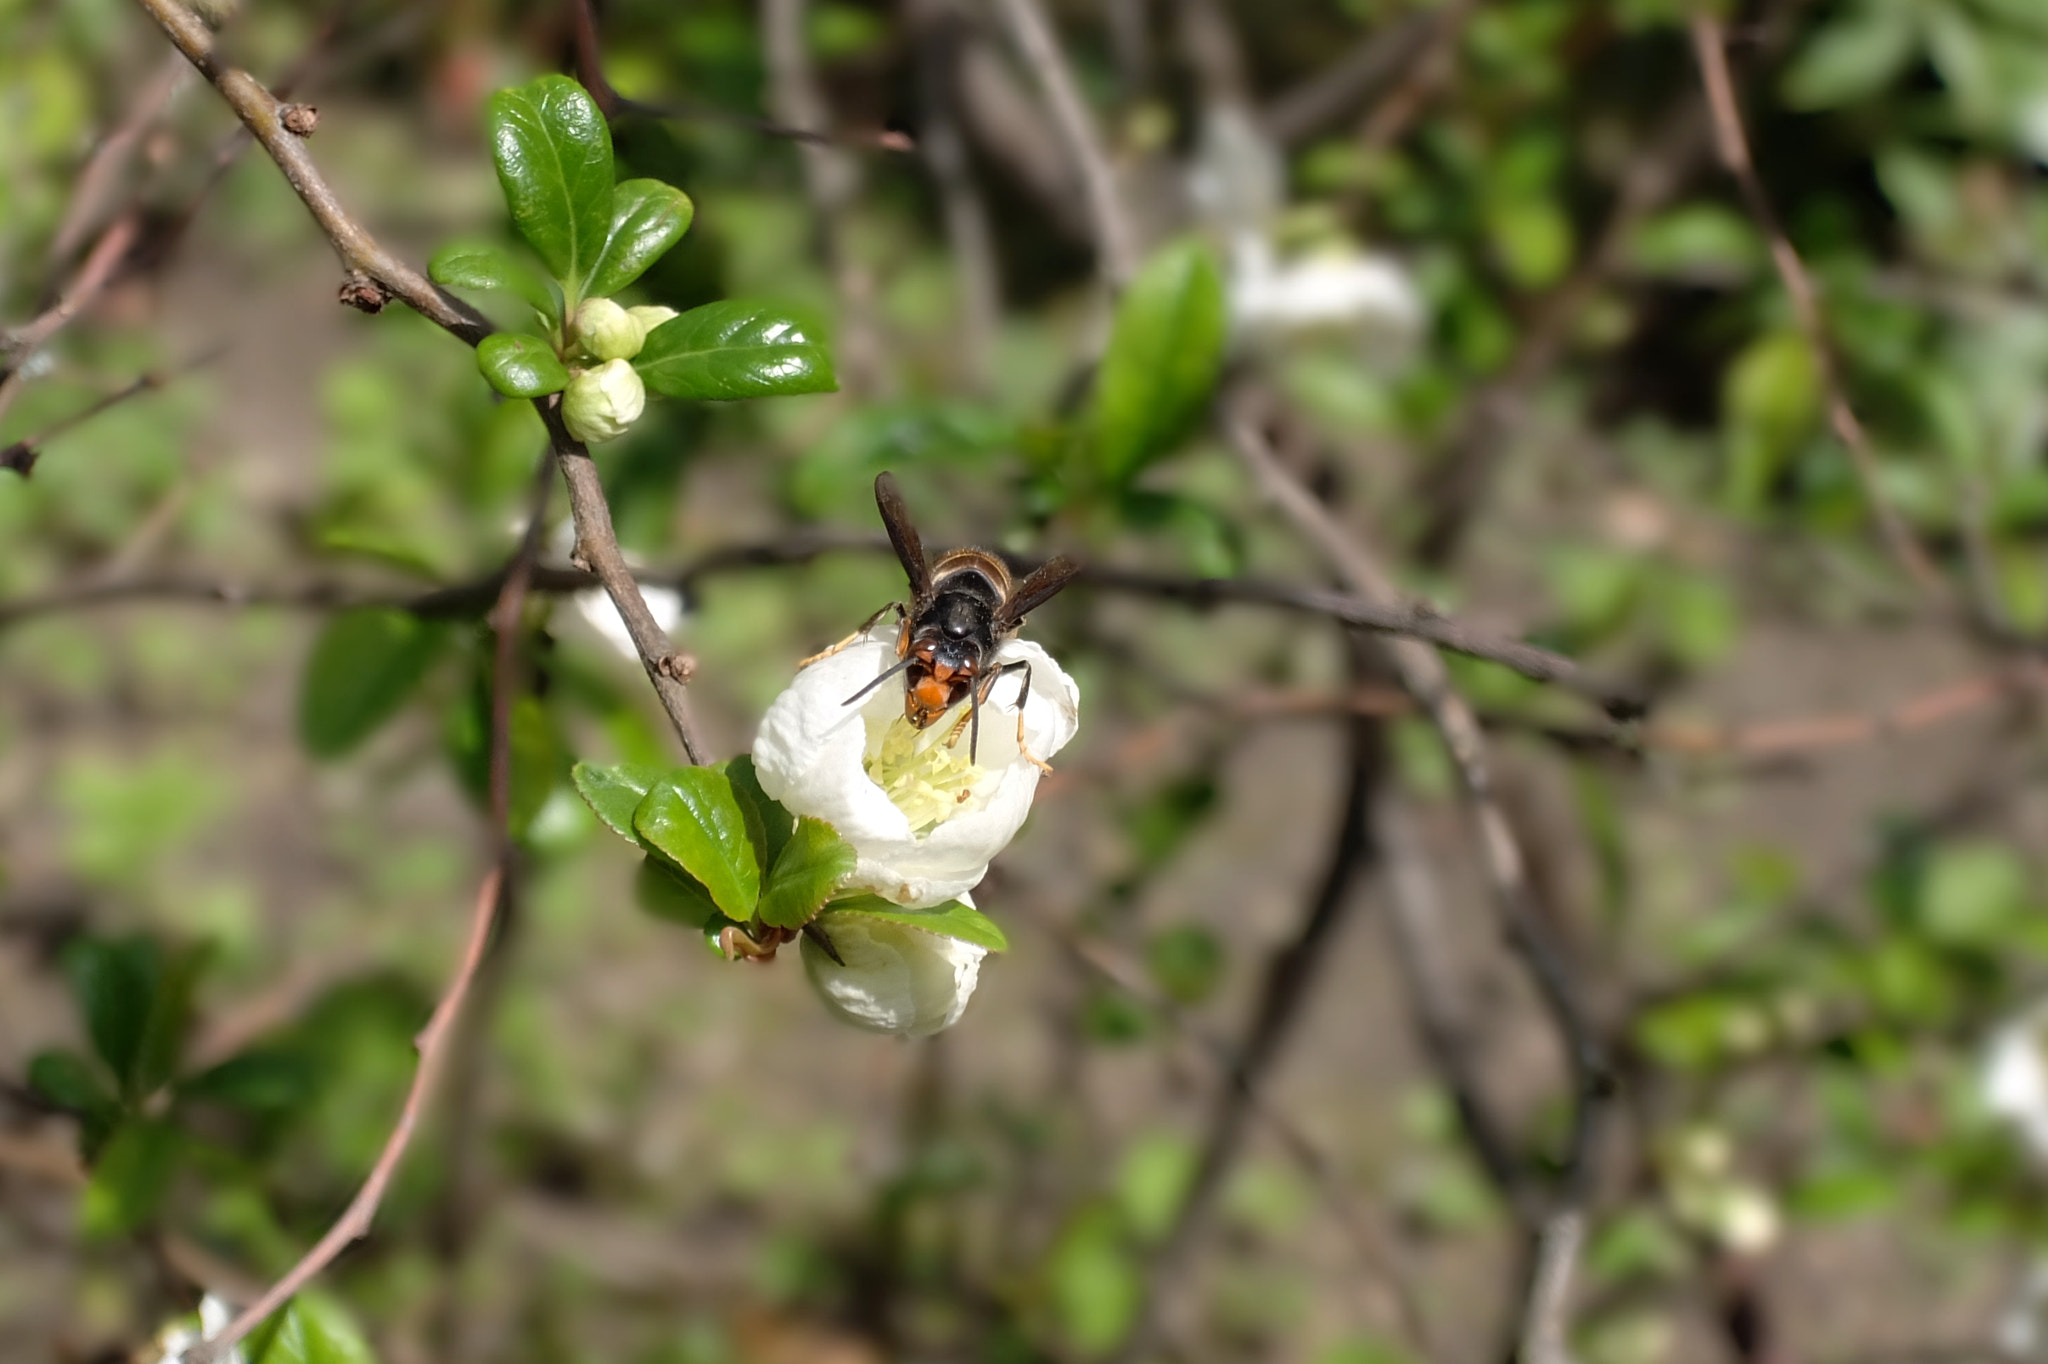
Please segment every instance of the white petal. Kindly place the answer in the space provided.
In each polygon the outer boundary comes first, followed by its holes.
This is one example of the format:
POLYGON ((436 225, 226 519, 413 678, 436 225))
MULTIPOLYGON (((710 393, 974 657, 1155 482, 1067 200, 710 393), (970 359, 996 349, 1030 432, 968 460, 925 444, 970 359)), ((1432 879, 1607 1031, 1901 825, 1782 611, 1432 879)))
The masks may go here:
POLYGON ((974 991, 985 949, 960 940, 860 914, 827 914, 818 923, 844 964, 832 960, 808 935, 802 939, 801 954, 809 981, 830 1010, 846 1022, 866 1030, 911 1037, 927 1036, 957 1023, 974 991))
MULTIPOLYGON (((903 688, 892 678, 853 707, 846 700, 897 661, 892 641, 871 637, 804 669, 765 714, 754 745, 754 762, 764 791, 793 811, 829 822, 860 856, 849 887, 868 890, 907 907, 930 907, 970 891, 1025 821, 1041 773, 1018 750, 1016 701, 1023 682, 1021 673, 999 681, 982 709, 978 755, 983 774, 958 812, 922 835, 866 772, 862 760, 879 747, 883 732, 903 714, 903 688)), ((1070 741, 1078 724, 1078 688, 1040 646, 1012 639, 999 649, 995 663, 1030 662, 1030 692, 1023 719, 1024 738, 1035 756, 1048 760, 1070 741)), ((939 723, 951 724, 958 710, 939 723)))
MULTIPOLYGON (((624 621, 604 588, 588 588, 574 594, 573 601, 578 612, 617 653, 629 660, 636 660, 638 655, 624 621)), ((682 619, 683 605, 681 594, 672 588, 655 585, 642 585, 642 595, 657 624, 665 634, 673 632, 682 619)))

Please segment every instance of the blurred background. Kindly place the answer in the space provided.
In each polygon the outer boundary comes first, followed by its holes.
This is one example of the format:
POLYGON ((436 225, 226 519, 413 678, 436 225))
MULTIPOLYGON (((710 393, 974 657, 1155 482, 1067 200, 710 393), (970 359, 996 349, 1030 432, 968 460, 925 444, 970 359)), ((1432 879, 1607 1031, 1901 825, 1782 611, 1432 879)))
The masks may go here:
MULTIPOLYGON (((1372 641, 1314 615, 1075 586, 1029 623, 1082 686, 1082 730, 977 900, 1011 937, 957 1028, 914 1045, 848 1031, 816 1006, 795 960, 734 966, 634 906, 631 859, 573 796, 570 761, 675 761, 671 735, 601 596, 539 594, 521 640, 514 895, 429 1115, 367 1239, 321 1280, 379 1360, 607 1364, 924 1360, 1499 1361, 1519 1349, 1542 1228, 1583 1229, 1563 1307, 1523 1359, 1897 1361, 2048 1357, 2048 806, 2038 694, 2048 619, 2048 11, 2035 0, 1757 0, 1698 30, 1682 0, 1057 0, 1045 10, 1058 57, 1019 41, 1018 0, 204 3, 232 59, 320 110, 309 148, 355 216, 415 263, 453 236, 509 237, 480 126, 489 91, 552 70, 612 87, 621 170, 687 189, 696 223, 628 301, 773 300, 830 336, 841 392, 728 406, 664 404, 598 456, 620 529, 698 670, 690 692, 713 754, 737 753, 796 664, 902 593, 869 487, 894 469, 930 546, 974 542, 1154 576, 1329 586, 1332 568, 1266 501, 1222 423, 1199 419, 1130 478, 1092 476, 1073 453, 1115 285, 1167 243, 1197 242, 1222 272, 1230 341, 1218 410, 1253 414, 1277 461, 1402 589, 1481 629, 1554 647, 1650 699, 1641 721, 1462 658, 1449 671, 1483 722, 1494 788, 1529 870, 1525 951, 1506 941, 1453 765, 1372 641), (1699 59, 1722 52, 1757 168, 1751 196, 1723 163, 1699 59), (1534 940, 1558 958, 1591 1046, 1575 1067, 1527 965, 1534 940), (1066 80, 1108 175, 1083 174, 1066 80)), ((544 433, 528 404, 496 401, 466 348, 396 305, 374 318, 335 305, 339 271, 300 203, 141 9, 105 0, 0 0, 0 443, 0 586, 0 1358, 122 1361, 209 1290, 245 1303, 322 1234, 360 1183, 395 1117, 492 845, 481 813, 492 575, 513 551, 544 433), (385 678, 344 715, 322 694, 376 628, 385 678)))

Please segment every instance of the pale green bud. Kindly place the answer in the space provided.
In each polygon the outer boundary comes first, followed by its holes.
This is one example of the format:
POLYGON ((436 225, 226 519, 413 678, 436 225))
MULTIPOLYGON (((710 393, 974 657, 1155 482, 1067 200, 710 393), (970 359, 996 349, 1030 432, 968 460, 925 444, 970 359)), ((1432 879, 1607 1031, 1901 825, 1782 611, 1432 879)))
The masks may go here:
POLYGON ((644 334, 650 333, 657 327, 678 315, 677 310, 663 305, 640 305, 627 310, 630 316, 640 323, 644 334))
POLYGON ((610 299, 597 298, 584 301, 575 314, 575 332, 578 343, 592 358, 603 361, 628 360, 638 353, 644 341, 647 328, 627 310, 610 299))
POLYGON ((568 432, 579 440, 592 444, 610 440, 624 433, 641 414, 645 404, 645 388, 639 375, 625 359, 615 359, 575 376, 564 393, 562 413, 568 432))

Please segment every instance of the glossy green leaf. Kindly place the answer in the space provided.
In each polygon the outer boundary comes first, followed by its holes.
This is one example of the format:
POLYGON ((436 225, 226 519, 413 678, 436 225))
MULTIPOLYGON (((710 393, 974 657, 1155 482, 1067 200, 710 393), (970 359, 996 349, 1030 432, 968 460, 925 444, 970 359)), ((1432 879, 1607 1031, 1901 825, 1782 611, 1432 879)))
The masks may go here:
POLYGON ((693 217, 693 204, 682 191, 657 179, 635 179, 618 184, 613 192, 608 230, 584 293, 590 298, 607 298, 634 282, 684 235, 693 217))
POLYGON ((155 940, 139 936, 117 940, 88 937, 75 940, 63 951, 62 964, 98 1057, 109 1067, 123 1095, 133 1094, 130 1080, 142 1049, 162 967, 162 953, 155 940))
POLYGON ((829 824, 815 818, 801 817, 770 869, 757 911, 763 922, 772 927, 797 928, 810 921, 838 887, 855 870, 858 853, 829 824))
POLYGON ((318 1089, 319 1077, 311 1058, 294 1050, 248 1050, 178 1085, 180 1098, 213 1101, 249 1112, 281 1112, 295 1109, 310 1101, 318 1089))
POLYGON ((603 823, 638 848, 642 844, 633 827, 634 811, 652 788, 666 773, 650 765, 624 764, 605 766, 585 762, 576 764, 571 771, 572 780, 579 794, 603 823))
POLYGON ((1156 254, 1135 277, 1119 304, 1109 342, 1097 374, 1091 418, 1097 468, 1110 482, 1124 482, 1171 447, 1206 403, 1220 370, 1225 338, 1223 287, 1216 267, 1203 247, 1189 243, 1170 246, 1156 254))
POLYGON ((743 923, 753 916, 760 889, 760 872, 741 806, 736 799, 730 780, 722 773, 704 768, 686 768, 669 776, 651 790, 635 812, 634 829, 644 840, 702 883, 721 912, 743 923))
POLYGON ((761 787, 751 755, 741 753, 723 766, 742 804, 761 820, 761 861, 764 868, 773 866, 795 829, 795 817, 783 806, 769 797, 761 787))
POLYGON ((552 74, 520 87, 497 91, 487 103, 487 125, 499 181, 515 226, 575 301, 584 296, 582 288, 602 254, 612 218, 614 169, 610 131, 594 102, 574 80, 552 74))
POLYGON ((204 946, 184 948, 169 955, 158 972, 132 1069, 127 1079, 132 1094, 138 1101, 154 1093, 172 1078, 180 1060, 193 1015, 194 994, 210 954, 204 946))
POLYGON ((443 246, 428 261, 428 276, 443 287, 514 293, 551 321, 559 319, 562 303, 546 281, 524 261, 490 243, 452 242, 443 246))
POLYGON ((561 391, 569 384, 571 375, 546 339, 528 334, 498 332, 485 337, 477 346, 476 355, 479 370, 498 392, 510 398, 533 398, 561 391))
POLYGON ((909 909, 872 895, 861 895, 832 903, 826 910, 827 914, 847 913, 862 914, 975 944, 993 952, 1008 951, 1007 939, 994 921, 978 910, 955 900, 931 908, 909 909))
POLYGON ((837 383, 825 346, 811 339, 796 319, 765 304, 727 300, 692 309, 653 329, 633 363, 650 389, 673 398, 717 401, 835 391, 837 383))
POLYGON ((307 1293, 295 1298, 252 1333, 244 1350, 250 1364, 376 1364, 377 1357, 345 1310, 319 1294, 307 1293))
POLYGON ((39 1053, 30 1062, 26 1078, 31 1089, 51 1104, 65 1111, 77 1114, 98 1112, 113 1104, 114 1100, 100 1076, 87 1059, 72 1051, 59 1049, 39 1053))
POLYGON ((444 630, 405 612, 387 608, 361 608, 337 614, 323 629, 308 660, 300 694, 299 727, 302 740, 313 756, 332 759, 349 752, 392 716, 408 699, 446 643, 444 630))
POLYGON ((159 1208, 175 1171, 181 1139, 176 1129, 155 1120, 132 1120, 120 1128, 99 1154, 81 1203, 80 1223, 88 1238, 109 1239, 127 1236, 149 1222, 159 1208))
POLYGON ((635 901, 642 910, 652 916, 695 929, 702 929, 716 921, 719 927, 730 921, 720 914, 708 891, 699 881, 656 857, 644 857, 636 872, 634 887, 635 901))

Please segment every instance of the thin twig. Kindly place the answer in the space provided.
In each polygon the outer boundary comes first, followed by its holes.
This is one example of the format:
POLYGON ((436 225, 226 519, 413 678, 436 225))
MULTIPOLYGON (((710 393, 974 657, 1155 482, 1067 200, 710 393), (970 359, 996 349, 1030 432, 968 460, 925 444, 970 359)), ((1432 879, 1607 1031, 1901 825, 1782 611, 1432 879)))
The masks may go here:
POLYGON ((173 379, 211 363, 226 351, 226 345, 219 345, 168 370, 146 372, 121 388, 103 396, 78 411, 58 419, 38 432, 0 447, 0 468, 7 468, 25 477, 30 474, 48 442, 132 398, 162 388, 173 379))
MULTIPOLYGON (((1563 1162, 1566 1186, 1573 1198, 1588 1176, 1599 1107, 1612 1082, 1604 1050, 1590 1026, 1564 961, 1537 916, 1522 853, 1495 791, 1483 736, 1472 708, 1451 685, 1443 661, 1427 642, 1397 637, 1386 646, 1396 674, 1435 727, 1456 771, 1463 800, 1474 830, 1497 918, 1506 937, 1524 962, 1556 1030, 1575 1089, 1575 1114, 1563 1162)), ((1335 522, 1325 508, 1281 467, 1243 400, 1229 402, 1224 422, 1230 442, 1271 499, 1358 596, 1383 602, 1392 598, 1392 583, 1356 540, 1335 522)))
MULTIPOLYGON (((304 140, 283 128, 281 102, 249 73, 218 61, 209 29, 179 0, 136 0, 220 94, 278 166, 333 246, 346 271, 342 300, 373 311, 394 296, 472 347, 492 330, 482 314, 440 288, 385 248, 346 212, 309 155, 304 140)), ((569 436, 561 421, 557 398, 536 399, 534 404, 548 427, 553 454, 567 481, 580 552, 613 599, 685 751, 694 763, 697 752, 682 694, 688 670, 654 620, 619 548, 600 480, 586 448, 569 436)))
POLYGON ((101 234, 71 282, 48 309, 34 319, 0 336, 0 417, 4 415, 21 390, 24 367, 45 344, 103 291, 127 257, 139 236, 141 220, 136 212, 122 215, 101 234))
MULTIPOLYGON (((1254 1090, 1246 1100, 1253 1112, 1319 1190, 1328 1213, 1337 1221, 1362 1265, 1374 1276, 1383 1302, 1383 1316, 1392 1321, 1420 1360, 1437 1357, 1422 1309, 1396 1262, 1396 1252, 1381 1232, 1346 1195, 1329 1155, 1266 1093, 1254 1090)), ((1146 980, 1143 972, 1119 956, 1109 944, 1065 926, 1052 925, 1051 930, 1074 960, 1133 998, 1182 1036, 1227 1085, 1235 1084, 1230 1048, 1220 1039, 1202 1029, 1187 1013, 1146 980)))
MULTIPOLYGON (((861 166, 843 149, 808 141, 798 148, 817 244, 839 300, 841 315, 839 365, 847 390, 856 396, 878 393, 886 377, 887 344, 875 312, 875 281, 851 248, 844 223, 861 189, 861 166)), ((793 127, 824 127, 831 119, 811 58, 807 36, 807 0, 761 0, 760 13, 762 44, 768 67, 770 108, 778 120, 793 127)))
POLYGON ((214 1364, 331 1263, 349 1245, 367 1233, 384 1192, 411 1140, 446 1053, 444 1044, 460 1010, 488 942, 504 873, 503 865, 494 865, 482 880, 471 916, 469 935, 458 967, 415 1043, 419 1060, 401 1112, 366 1180, 339 1219, 305 1256, 222 1332, 186 1353, 186 1364, 214 1364))
POLYGON ((1519 1364, 1574 1364, 1567 1342, 1567 1315, 1570 1291, 1585 1231, 1584 1214, 1573 1207, 1560 1212, 1546 1221, 1539 1240, 1537 1257, 1520 1336, 1519 1364))
POLYGON ((1354 883, 1373 856, 1369 811, 1381 770, 1378 723, 1366 717, 1352 717, 1347 724, 1346 789, 1327 864, 1293 938, 1270 959, 1244 1040, 1227 1060, 1224 1082, 1215 1095, 1194 1172, 1170 1226, 1144 1274, 1127 1333, 1110 1358, 1117 1364, 1131 1364, 1151 1351, 1159 1326, 1160 1298, 1165 1286, 1177 1281, 1206 1229, 1227 1175, 1240 1151, 1262 1087, 1293 1035, 1327 954, 1326 950, 1353 899, 1354 883))
POLYGON ((1849 402, 1843 382, 1840 359, 1832 343, 1811 278, 1786 233, 1757 174, 1729 72, 1720 22, 1704 10, 1697 10, 1691 20, 1691 35, 1699 71, 1713 117, 1716 150, 1725 168, 1734 177, 1753 220, 1768 239, 1774 266, 1792 303, 1795 317, 1816 361, 1827 400, 1830 424, 1847 449, 1863 495, 1889 554, 1930 602, 1947 602, 1949 587, 1881 486, 1876 458, 1866 433, 1849 402))
POLYGON ((995 4, 1026 67, 1032 72, 1050 108, 1056 128, 1081 179, 1095 240, 1098 270, 1113 292, 1129 280, 1137 264, 1138 241, 1122 202, 1115 172, 1059 41, 1039 0, 995 0, 995 4))

